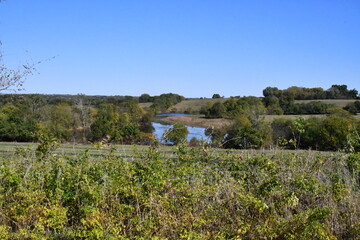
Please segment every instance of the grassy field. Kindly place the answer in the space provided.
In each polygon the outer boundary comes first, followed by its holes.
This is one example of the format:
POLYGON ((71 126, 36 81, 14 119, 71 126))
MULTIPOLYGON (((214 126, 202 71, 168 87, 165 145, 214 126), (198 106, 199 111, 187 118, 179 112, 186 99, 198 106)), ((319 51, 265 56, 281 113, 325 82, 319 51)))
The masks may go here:
MULTIPOLYGON (((117 157, 126 158, 132 158, 138 154, 144 154, 148 150, 149 146, 139 145, 101 145, 79 144, 60 144, 53 153, 60 155, 64 154, 65 155, 74 156, 80 153, 85 151, 93 156, 103 157, 107 155, 111 150, 117 157)), ((6 157, 10 157, 16 155, 19 151, 19 149, 27 149, 30 151, 34 152, 38 145, 38 143, 18 143, 4 142, 0 142, 0 156, 6 157)), ((169 154, 169 157, 174 151, 173 147, 168 146, 161 146, 161 152, 164 154, 169 154)))
POLYGON ((223 102, 227 100, 227 98, 220 98, 218 99, 188 99, 180 102, 172 107, 172 111, 174 111, 180 113, 187 111, 191 112, 196 112, 198 113, 203 106, 206 106, 207 102, 223 102))
POLYGON ((346 106, 347 104, 352 103, 357 100, 351 99, 323 99, 319 100, 296 100, 295 103, 307 103, 317 101, 327 104, 329 104, 333 105, 337 107, 341 107, 342 108, 346 106))
POLYGON ((146 102, 148 103, 139 103, 139 106, 143 108, 144 109, 148 108, 154 103, 150 102, 146 102))
POLYGON ((43 155, 35 154, 36 144, 0 143, 0 239, 8 240, 15 239, 127 239, 192 239, 196 240, 217 239, 272 239, 276 240, 289 239, 360 239, 360 188, 359 184, 360 170, 360 154, 350 154, 308 151, 256 150, 245 151, 216 149, 191 148, 181 145, 177 147, 123 146, 105 146, 101 149, 91 145, 60 145, 57 150, 48 152, 48 147, 42 148, 43 155))
MULTIPOLYGON (((160 122, 161 122, 165 124, 173 124, 178 121, 183 123, 188 126, 202 127, 206 128, 210 127, 219 128, 230 125, 232 122, 232 120, 228 119, 221 118, 217 119, 207 119, 202 115, 190 115, 188 116, 173 116, 169 117, 161 118, 160 122)), ((313 117, 324 118, 327 116, 325 115, 317 114, 319 115, 265 115, 263 116, 265 121, 271 122, 275 120, 276 119, 282 118, 294 120, 300 118, 302 118, 307 119, 313 117)), ((359 121, 360 119, 360 114, 359 114, 353 117, 357 118, 359 121)))
MULTIPOLYGON (((172 111, 174 111, 180 113, 187 111, 194 112, 199 112, 201 108, 201 107, 205 106, 207 102, 223 102, 227 100, 229 98, 222 98, 218 99, 191 99, 185 100, 177 104, 172 107, 172 111)), ((341 99, 326 99, 324 100, 297 100, 294 102, 299 103, 307 103, 313 101, 319 101, 327 104, 331 104, 338 107, 344 107, 348 104, 353 102, 357 100, 341 99)))

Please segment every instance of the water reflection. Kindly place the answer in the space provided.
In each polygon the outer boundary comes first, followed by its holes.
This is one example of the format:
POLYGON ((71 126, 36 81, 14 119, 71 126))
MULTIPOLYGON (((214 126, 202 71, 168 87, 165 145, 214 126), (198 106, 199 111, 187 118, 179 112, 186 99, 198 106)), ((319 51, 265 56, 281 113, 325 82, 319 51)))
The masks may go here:
MULTIPOLYGON (((205 134, 205 128, 200 127, 196 127, 186 126, 189 132, 189 133, 187 137, 187 141, 189 141, 194 137, 199 140, 204 140, 208 141, 208 137, 205 134)), ((156 138, 156 139, 161 140, 161 138, 165 131, 171 127, 172 127, 172 125, 160 124, 162 123, 153 122, 152 125, 154 128, 155 129, 154 134, 156 138)))

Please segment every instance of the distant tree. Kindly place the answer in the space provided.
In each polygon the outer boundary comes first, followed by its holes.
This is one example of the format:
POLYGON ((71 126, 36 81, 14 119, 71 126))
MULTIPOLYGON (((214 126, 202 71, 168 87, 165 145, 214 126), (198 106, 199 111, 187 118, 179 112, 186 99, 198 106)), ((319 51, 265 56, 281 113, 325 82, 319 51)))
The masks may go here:
POLYGON ((208 111, 206 115, 206 117, 211 118, 220 118, 225 117, 226 112, 226 108, 223 103, 219 102, 217 102, 212 105, 212 106, 208 111))
POLYGON ((269 115, 280 115, 284 114, 284 112, 280 106, 279 99, 277 97, 273 97, 273 96, 271 97, 267 97, 263 99, 264 104, 265 102, 266 108, 266 113, 269 115))
POLYGON ((152 98, 149 94, 143 93, 145 94, 142 94, 139 98, 139 102, 142 103, 152 102, 153 99, 152 98))
POLYGON ((213 94, 212 99, 216 99, 221 98, 220 94, 213 94))
POLYGON ((49 136, 55 137, 57 139, 61 141, 69 141, 72 136, 72 132, 74 124, 74 120, 71 107, 66 104, 60 104, 56 106, 47 105, 44 111, 41 122, 40 126, 40 130, 44 133, 49 136))
POLYGON ((154 115, 151 113, 145 113, 142 117, 139 123, 141 132, 148 133, 153 133, 154 129, 153 125, 152 127, 152 122, 154 118, 154 115))
POLYGON ((18 102, 23 105, 25 106, 24 112, 25 110, 26 112, 27 116, 28 114, 27 118, 32 118, 36 120, 40 120, 43 113, 43 110, 44 108, 47 104, 47 102, 44 96, 39 94, 28 94, 30 95, 25 95, 18 99, 13 102, 18 102))
POLYGON ((166 141, 172 142, 175 146, 176 145, 182 142, 185 142, 188 134, 189 133, 188 130, 184 124, 180 122, 176 122, 172 127, 165 131, 162 137, 163 140, 166 141))
POLYGON ((30 118, 26 115, 27 111, 25 105, 15 106, 11 103, 4 106, 0 111, 0 141, 16 141, 23 142, 32 141, 35 139, 34 134, 37 130, 38 123, 35 119, 30 118))
POLYGON ((96 116, 96 120, 91 124, 91 138, 89 138, 93 141, 99 141, 103 139, 112 140, 114 139, 114 135, 116 135, 118 130, 117 125, 117 124, 119 117, 119 111, 117 107, 115 105, 111 104, 102 104, 99 108, 98 112, 96 116))
POLYGON ((293 120, 285 118, 278 118, 280 119, 276 119, 271 123, 272 133, 272 137, 275 142, 275 144, 280 146, 283 147, 287 147, 289 143, 293 136, 292 131, 293 120))
POLYGON ((259 148, 263 146, 267 142, 271 139, 271 129, 269 125, 264 122, 260 122, 256 125, 252 124, 248 116, 244 115, 240 115, 236 117, 236 118, 233 124, 229 128, 224 136, 222 147, 227 148, 243 149, 254 148, 259 148))
POLYGON ((344 108, 346 110, 352 114, 357 115, 355 114, 360 113, 360 101, 355 101, 355 102, 347 104, 344 108))
POLYGON ((212 145, 216 147, 221 147, 223 142, 223 140, 227 130, 225 127, 221 128, 218 128, 210 127, 205 130, 205 135, 210 138, 211 142, 212 145))
POLYGON ((214 104, 213 101, 208 100, 208 101, 205 102, 205 105, 201 106, 199 113, 202 114, 207 115, 207 114, 209 110, 212 106, 214 104))
POLYGON ((358 92, 356 89, 350 90, 347 89, 347 85, 332 85, 331 88, 326 91, 327 93, 327 98, 334 99, 356 99, 358 96, 358 92))
POLYGON ((161 111, 169 109, 169 108, 185 99, 183 96, 176 94, 170 93, 166 93, 168 94, 162 94, 159 96, 155 96, 154 99, 153 103, 151 107, 154 111, 158 111, 161 110, 161 111))
POLYGON ((91 110, 90 106, 86 99, 85 95, 81 94, 78 94, 76 99, 75 100, 75 105, 73 109, 74 113, 77 114, 79 122, 78 126, 81 133, 81 136, 82 142, 86 142, 87 139, 90 133, 90 126, 92 121, 92 117, 91 110))
POLYGON ((140 121, 144 113, 144 110, 138 105, 139 104, 133 101, 129 101, 131 102, 126 102, 124 105, 125 108, 124 109, 125 112, 129 113, 131 119, 129 120, 132 121, 134 123, 136 123, 140 121))
POLYGON ((231 98, 227 100, 223 103, 223 104, 226 109, 226 116, 232 118, 237 115, 237 114, 241 112, 241 110, 242 110, 237 101, 235 98, 231 98))

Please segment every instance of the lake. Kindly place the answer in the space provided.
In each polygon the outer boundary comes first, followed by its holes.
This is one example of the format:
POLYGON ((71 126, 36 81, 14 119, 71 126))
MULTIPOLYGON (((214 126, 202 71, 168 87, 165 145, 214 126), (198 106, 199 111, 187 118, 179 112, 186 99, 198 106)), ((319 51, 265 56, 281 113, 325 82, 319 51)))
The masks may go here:
MULTIPOLYGON (((205 128, 200 127, 196 127, 186 126, 189 132, 187 139, 187 141, 189 141, 194 137, 200 140, 204 140, 208 141, 208 137, 205 134, 205 128)), ((164 132, 168 129, 172 127, 172 125, 163 124, 155 122, 152 122, 152 125, 154 128, 155 129, 154 134, 156 138, 156 139, 161 140, 161 138, 164 132)))

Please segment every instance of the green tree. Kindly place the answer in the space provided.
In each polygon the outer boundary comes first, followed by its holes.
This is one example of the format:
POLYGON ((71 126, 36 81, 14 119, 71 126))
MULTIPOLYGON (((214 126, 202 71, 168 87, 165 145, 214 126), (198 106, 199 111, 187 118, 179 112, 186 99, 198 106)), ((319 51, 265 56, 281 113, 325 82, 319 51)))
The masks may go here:
POLYGON ((139 97, 139 102, 142 103, 152 102, 153 101, 152 97, 148 94, 145 93, 143 94, 139 97))
POLYGON ((115 105, 111 104, 103 104, 99 106, 99 108, 98 112, 96 116, 96 120, 91 124, 91 140, 94 141, 98 141, 104 139, 104 138, 108 140, 113 140, 116 135, 118 130, 116 126, 117 126, 118 121, 119 117, 119 111, 115 105))
POLYGON ((212 105, 212 106, 208 111, 206 115, 206 117, 211 118, 220 118, 225 117, 226 112, 226 108, 223 103, 219 102, 217 102, 212 105))
POLYGON ((54 137, 60 141, 69 141, 72 136, 72 132, 74 125, 74 121, 71 107, 66 104, 62 104, 54 106, 47 106, 44 112, 45 112, 42 121, 40 125, 41 131, 45 133, 46 135, 54 137))
POLYGON ((27 110, 25 105, 14 106, 13 104, 7 104, 1 109, 0 114, 0 141, 16 141, 23 142, 32 141, 35 139, 34 134, 38 129, 37 126, 38 122, 34 119, 27 116, 26 114, 27 110))
POLYGON ((323 150, 340 150, 346 148, 347 144, 347 138, 353 128, 353 125, 351 120, 347 118, 336 115, 330 115, 324 120, 321 132, 322 139, 321 137, 320 142, 323 145, 321 146, 323 150))
POLYGON ((271 128, 268 123, 264 121, 260 121, 255 124, 252 123, 250 117, 243 114, 237 116, 234 121, 234 124, 231 125, 226 132, 223 138, 223 146, 226 148, 247 149, 250 148, 258 148, 263 147, 271 142, 271 128))
POLYGON ((166 141, 171 142, 175 145, 186 141, 187 136, 189 132, 185 125, 184 124, 180 122, 176 122, 173 126, 165 131, 162 137, 163 140, 166 141))
POLYGON ((213 94, 212 99, 216 99, 221 98, 220 94, 213 94))

